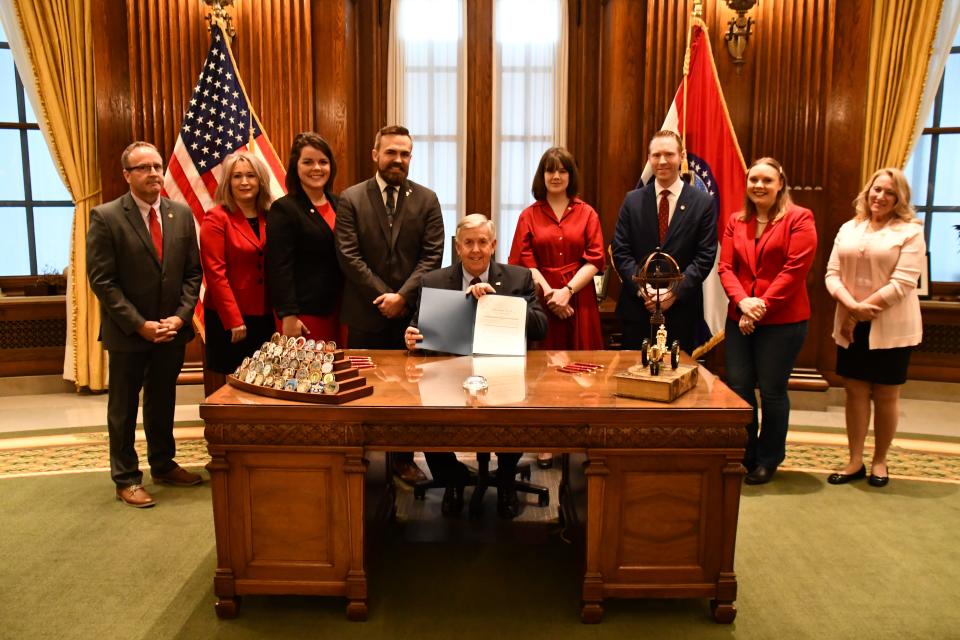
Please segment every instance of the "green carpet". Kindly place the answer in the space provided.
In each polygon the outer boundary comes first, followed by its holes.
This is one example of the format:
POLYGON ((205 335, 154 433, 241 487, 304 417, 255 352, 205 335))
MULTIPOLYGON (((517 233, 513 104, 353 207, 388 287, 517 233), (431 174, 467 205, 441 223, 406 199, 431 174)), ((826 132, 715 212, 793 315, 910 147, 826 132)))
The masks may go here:
POLYGON ((400 526, 378 539, 370 559, 370 619, 365 623, 346 622, 343 599, 302 597, 245 597, 239 619, 221 622, 214 615, 212 585, 215 558, 209 485, 198 488, 149 487, 160 504, 151 510, 134 510, 114 501, 106 472, 0 479, 0 639, 56 638, 160 639, 169 638, 389 638, 394 640, 542 638, 869 638, 958 638, 960 632, 960 573, 956 533, 960 528, 960 488, 956 484, 895 480, 883 491, 860 484, 830 487, 822 475, 784 471, 768 486, 743 488, 736 565, 739 580, 738 617, 732 626, 713 624, 706 600, 608 601, 603 624, 592 627, 579 623, 579 553, 554 535, 541 545, 521 542, 419 542, 400 526))

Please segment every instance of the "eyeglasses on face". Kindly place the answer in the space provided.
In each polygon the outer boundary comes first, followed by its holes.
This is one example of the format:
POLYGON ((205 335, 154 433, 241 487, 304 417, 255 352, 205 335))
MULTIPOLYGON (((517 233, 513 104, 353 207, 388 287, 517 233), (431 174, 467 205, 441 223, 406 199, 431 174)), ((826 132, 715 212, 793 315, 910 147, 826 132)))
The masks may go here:
POLYGON ((155 170, 158 174, 163 172, 163 164, 157 163, 145 163, 125 168, 127 172, 139 172, 148 173, 155 170))

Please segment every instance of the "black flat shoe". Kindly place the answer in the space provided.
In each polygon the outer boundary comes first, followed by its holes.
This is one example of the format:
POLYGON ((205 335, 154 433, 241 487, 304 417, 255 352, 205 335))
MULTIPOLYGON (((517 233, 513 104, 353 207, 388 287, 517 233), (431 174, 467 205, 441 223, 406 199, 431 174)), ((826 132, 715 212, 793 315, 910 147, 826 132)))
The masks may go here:
POLYGON ((878 476, 871 473, 868 479, 868 485, 876 487, 882 487, 886 486, 889 482, 889 476, 878 476))
POLYGON ((862 479, 866 477, 866 470, 865 465, 862 465, 860 469, 851 474, 834 473, 829 476, 827 480, 829 484, 837 485, 849 483, 849 482, 862 479))
POLYGON ((771 480, 776 470, 762 466, 756 466, 751 472, 747 474, 744 480, 746 484, 754 485, 765 484, 771 480))

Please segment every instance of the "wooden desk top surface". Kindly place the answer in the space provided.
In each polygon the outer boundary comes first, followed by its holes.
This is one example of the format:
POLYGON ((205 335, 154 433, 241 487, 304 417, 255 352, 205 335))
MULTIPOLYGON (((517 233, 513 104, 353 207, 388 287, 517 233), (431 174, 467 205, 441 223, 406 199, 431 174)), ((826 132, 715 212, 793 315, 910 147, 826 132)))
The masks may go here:
POLYGON ((669 404, 614 396, 616 382, 614 375, 639 362, 638 351, 584 351, 580 352, 530 351, 526 358, 456 357, 432 356, 395 351, 350 350, 351 354, 370 355, 377 367, 360 371, 374 388, 373 395, 338 406, 301 403, 259 396, 226 385, 209 397, 200 409, 200 416, 209 422, 251 422, 255 421, 365 423, 373 421, 425 424, 505 423, 550 425, 595 423, 632 425, 638 422, 662 424, 719 423, 744 425, 750 418, 750 408, 721 381, 702 368, 696 388, 669 404), (484 375, 490 384, 487 392, 473 399, 462 387, 463 379, 472 374, 484 375), (595 374, 580 375, 558 372, 557 367, 570 362, 588 362, 605 366, 595 374))

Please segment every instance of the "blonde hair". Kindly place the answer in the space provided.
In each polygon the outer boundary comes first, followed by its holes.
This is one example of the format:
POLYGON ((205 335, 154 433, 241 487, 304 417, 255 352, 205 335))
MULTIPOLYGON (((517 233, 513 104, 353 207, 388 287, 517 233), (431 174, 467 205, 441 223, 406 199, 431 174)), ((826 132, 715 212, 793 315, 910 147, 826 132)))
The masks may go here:
POLYGON ((264 163, 254 155, 246 151, 239 151, 227 157, 224 162, 222 176, 215 193, 214 199, 218 204, 235 211, 238 207, 231 186, 231 176, 239 162, 247 162, 256 175, 259 183, 259 188, 256 200, 256 207, 258 211, 266 211, 272 203, 273 199, 271 195, 269 173, 264 163))
POLYGON ((877 178, 884 174, 892 180, 897 199, 891 215, 902 222, 921 224, 911 203, 911 190, 906 177, 899 168, 887 167, 878 170, 872 175, 854 201, 855 212, 854 219, 860 221, 871 218, 868 201, 868 194, 877 178))
MULTIPOLYGON (((754 161, 749 168, 746 176, 756 165, 764 164, 776 170, 782 184, 768 215, 771 223, 779 221, 786 213, 793 202, 789 192, 789 188, 786 177, 781 164, 775 159, 771 157, 763 157, 754 161)), ((744 197, 745 205, 740 220, 745 222, 757 215, 757 206, 749 197, 749 192, 745 191, 744 197)))

